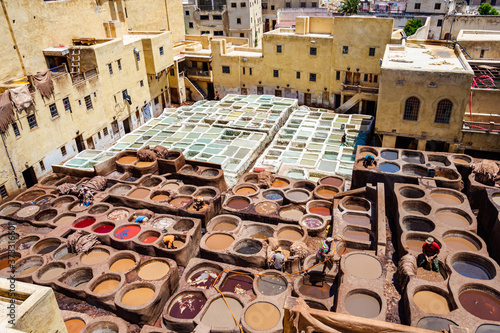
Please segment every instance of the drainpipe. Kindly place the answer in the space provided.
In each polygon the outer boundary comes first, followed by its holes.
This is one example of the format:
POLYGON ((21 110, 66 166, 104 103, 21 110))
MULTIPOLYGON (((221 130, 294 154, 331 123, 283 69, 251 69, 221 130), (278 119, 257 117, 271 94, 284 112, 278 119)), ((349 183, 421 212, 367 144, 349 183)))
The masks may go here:
POLYGON ((0 135, 2 138, 3 143, 12 169, 16 182, 16 186, 17 184, 18 188, 21 188, 21 185, 17 177, 17 176, 12 160, 9 152, 5 141, 4 136, 5 135, 1 134, 0 135))
POLYGON ((8 24, 9 31, 14 44, 15 45, 15 49, 24 75, 26 76, 27 74, 22 57, 20 53, 18 45, 14 34, 9 16, 7 12, 6 6, 3 0, 0 0, 1 2, 2 7, 4 15, 8 24))

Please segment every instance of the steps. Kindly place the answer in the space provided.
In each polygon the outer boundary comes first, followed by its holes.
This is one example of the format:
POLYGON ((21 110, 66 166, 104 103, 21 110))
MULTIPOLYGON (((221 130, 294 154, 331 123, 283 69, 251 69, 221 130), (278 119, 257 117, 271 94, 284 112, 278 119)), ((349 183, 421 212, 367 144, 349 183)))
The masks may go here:
POLYGON ((348 100, 335 110, 338 113, 344 113, 348 111, 358 103, 361 99, 361 93, 358 93, 354 95, 348 100))
MULTIPOLYGON (((207 99, 207 95, 199 85, 195 82, 191 80, 188 77, 184 76, 186 85, 194 90, 193 93, 195 93, 199 94, 201 98, 199 99, 207 99)), ((194 96, 192 96, 192 99, 195 100, 194 96)))

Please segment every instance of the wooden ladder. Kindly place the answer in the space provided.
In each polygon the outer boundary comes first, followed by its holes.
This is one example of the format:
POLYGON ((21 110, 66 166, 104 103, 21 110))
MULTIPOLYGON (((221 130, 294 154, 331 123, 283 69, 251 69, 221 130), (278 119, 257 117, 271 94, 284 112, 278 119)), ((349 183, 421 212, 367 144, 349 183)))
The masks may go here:
POLYGON ((70 59, 71 61, 71 71, 70 69, 71 74, 79 74, 80 72, 80 52, 81 52, 80 48, 75 48, 71 49, 70 59))

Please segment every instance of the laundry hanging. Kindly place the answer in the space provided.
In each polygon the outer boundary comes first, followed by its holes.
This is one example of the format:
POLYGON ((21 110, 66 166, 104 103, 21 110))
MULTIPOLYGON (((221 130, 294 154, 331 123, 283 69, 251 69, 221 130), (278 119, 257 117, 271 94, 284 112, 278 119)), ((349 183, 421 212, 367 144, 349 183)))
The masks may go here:
POLYGON ((9 92, 5 90, 5 92, 0 94, 0 132, 4 133, 7 130, 10 123, 15 120, 14 112, 12 104, 10 98, 9 92))
POLYGON ((54 91, 54 87, 50 70, 47 70, 43 72, 38 72, 38 73, 32 76, 34 85, 38 88, 40 92, 43 97, 48 98, 52 95, 54 91))
POLYGON ((10 96, 12 101, 16 107, 16 108, 18 112, 22 112, 23 110, 27 110, 30 106, 34 105, 34 101, 29 90, 27 85, 23 85, 18 87, 9 89, 10 96))

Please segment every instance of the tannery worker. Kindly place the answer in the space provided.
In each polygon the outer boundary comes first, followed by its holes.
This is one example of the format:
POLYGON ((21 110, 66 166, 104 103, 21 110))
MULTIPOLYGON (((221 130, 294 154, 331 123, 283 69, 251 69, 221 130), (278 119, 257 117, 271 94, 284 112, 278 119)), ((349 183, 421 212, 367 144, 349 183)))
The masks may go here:
POLYGON ((347 145, 347 141, 346 134, 345 131, 341 139, 341 146, 347 145))
POLYGON ((78 196, 81 196, 82 198, 82 206, 86 206, 88 207, 92 203, 94 196, 94 195, 90 189, 87 187, 85 186, 80 189, 78 196))
POLYGON ((277 271, 278 270, 283 271, 283 268, 285 260, 285 256, 281 253, 282 251, 281 247, 279 247, 275 252, 271 259, 271 263, 277 271))
POLYGON ((201 196, 196 196, 194 199, 194 203, 193 208, 197 211, 199 211, 204 208, 205 204, 205 201, 203 197, 201 196))
POLYGON ((142 215, 135 215, 133 216, 135 223, 141 223, 146 222, 150 219, 146 216, 142 215))
POLYGON ((363 162, 363 166, 366 167, 372 166, 375 162, 375 159, 373 155, 369 154, 367 154, 364 159, 363 162))
POLYGON ((430 237, 426 239, 426 240, 422 247, 422 252, 417 259, 417 263, 418 267, 422 267, 426 268, 432 266, 432 270, 439 273, 439 264, 438 255, 440 251, 440 245, 435 242, 434 238, 430 237))
POLYGON ((175 235, 165 235, 162 239, 162 244, 168 249, 176 249, 176 247, 174 245, 174 241, 179 239, 179 237, 175 235))

